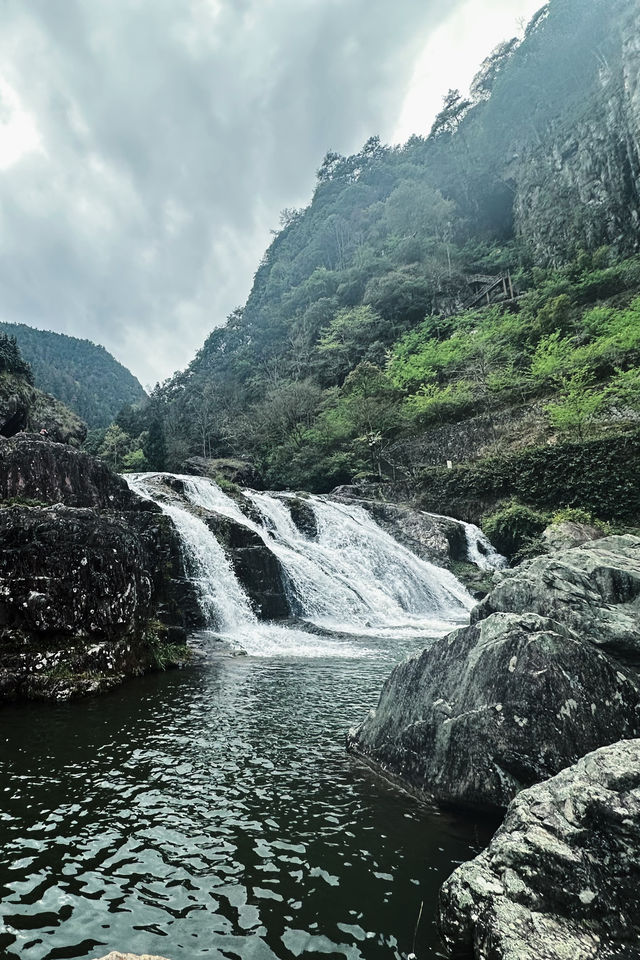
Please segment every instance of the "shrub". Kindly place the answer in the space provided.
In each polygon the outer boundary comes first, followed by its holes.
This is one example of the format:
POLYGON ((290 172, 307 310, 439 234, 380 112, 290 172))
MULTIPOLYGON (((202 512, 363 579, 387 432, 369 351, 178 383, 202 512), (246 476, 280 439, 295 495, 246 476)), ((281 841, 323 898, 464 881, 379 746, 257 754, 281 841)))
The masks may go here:
POLYGON ((556 510, 569 507, 587 510, 606 521, 637 522, 640 517, 640 487, 637 482, 638 466, 640 459, 640 430, 631 432, 551 446, 529 448, 508 456, 488 458, 474 464, 462 465, 451 470, 444 468, 427 468, 420 475, 420 501, 423 509, 433 512, 446 513, 476 522, 500 502, 512 497, 541 510, 556 510))
POLYGON ((540 536, 549 523, 549 513, 535 510, 515 501, 514 501, 490 514, 483 520, 482 529, 499 552, 512 559, 519 554, 540 536))

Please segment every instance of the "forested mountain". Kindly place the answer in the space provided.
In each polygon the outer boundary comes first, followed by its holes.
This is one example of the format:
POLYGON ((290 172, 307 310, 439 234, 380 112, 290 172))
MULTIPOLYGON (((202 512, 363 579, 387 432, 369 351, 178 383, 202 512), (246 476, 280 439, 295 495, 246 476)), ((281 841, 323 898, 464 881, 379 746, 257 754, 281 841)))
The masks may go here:
POLYGON ((179 468, 190 454, 245 457, 257 463, 269 485, 328 490, 335 484, 369 476, 417 481, 421 470, 447 462, 483 458, 497 451, 633 429, 638 417, 640 322, 640 260, 636 257, 640 211, 640 20, 636 0, 551 0, 532 20, 522 38, 506 40, 483 62, 468 97, 450 90, 431 131, 395 149, 372 137, 354 157, 328 153, 321 165, 312 201, 304 210, 284 210, 280 229, 261 262, 247 303, 211 334, 189 368, 156 389, 144 411, 119 423, 133 437, 145 430, 145 453, 150 466, 179 468))
POLYGON ((125 403, 137 403, 145 399, 146 394, 138 380, 103 347, 86 340, 48 331, 39 330, 26 325, 0 322, 0 332, 15 337, 22 355, 30 365, 36 386, 61 401, 77 414, 91 427, 108 426, 125 403))

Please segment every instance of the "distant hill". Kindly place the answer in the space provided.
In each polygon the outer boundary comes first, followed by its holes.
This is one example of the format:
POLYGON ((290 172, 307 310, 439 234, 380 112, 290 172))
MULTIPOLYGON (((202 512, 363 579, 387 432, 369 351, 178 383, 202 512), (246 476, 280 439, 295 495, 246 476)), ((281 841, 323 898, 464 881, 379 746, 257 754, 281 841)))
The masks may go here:
POLYGON ((64 403, 92 428, 105 427, 110 423, 125 404, 134 404, 145 398, 145 391, 134 375, 114 358, 105 348, 87 340, 33 328, 26 325, 0 322, 0 332, 15 337, 23 357, 31 366, 36 386, 64 403))

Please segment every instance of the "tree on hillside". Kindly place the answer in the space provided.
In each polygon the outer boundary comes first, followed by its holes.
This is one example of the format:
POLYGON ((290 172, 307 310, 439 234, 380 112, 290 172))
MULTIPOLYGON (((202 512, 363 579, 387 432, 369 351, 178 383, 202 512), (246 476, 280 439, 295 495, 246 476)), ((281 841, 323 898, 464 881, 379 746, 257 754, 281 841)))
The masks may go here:
POLYGON ((455 89, 450 89, 443 99, 443 107, 436 117, 429 134, 429 139, 435 139, 445 134, 451 134, 455 132, 464 117, 472 105, 470 100, 463 98, 459 90, 455 89))
POLYGON ((33 386, 34 380, 30 365, 24 359, 18 346, 16 337, 5 334, 0 334, 0 373, 4 372, 12 374, 25 380, 33 386))
POLYGON ((114 423, 106 431, 103 442, 98 451, 98 456, 107 462, 117 472, 122 471, 125 456, 132 452, 133 446, 132 438, 120 427, 114 423))
POLYGON ((488 99, 491 95, 497 78, 513 55, 520 42, 516 37, 497 45, 491 53, 483 62, 480 69, 473 79, 470 90, 472 101, 477 102, 488 99))

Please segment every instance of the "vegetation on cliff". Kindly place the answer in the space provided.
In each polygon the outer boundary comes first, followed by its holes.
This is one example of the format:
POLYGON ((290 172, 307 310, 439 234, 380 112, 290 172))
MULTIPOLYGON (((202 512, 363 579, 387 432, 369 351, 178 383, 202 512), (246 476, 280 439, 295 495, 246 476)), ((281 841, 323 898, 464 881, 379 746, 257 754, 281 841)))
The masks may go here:
POLYGON ((577 0, 552 0, 533 19, 522 38, 502 44, 483 63, 467 99, 451 90, 428 136, 411 138, 403 147, 386 147, 374 136, 352 157, 329 152, 320 167, 312 201, 306 209, 283 211, 281 226, 259 267, 248 303, 211 334, 189 368, 158 387, 142 410, 127 408, 117 419, 120 458, 178 470, 190 456, 230 456, 255 462, 270 486, 328 490, 334 485, 372 476, 416 483, 425 466, 406 454, 408 445, 445 427, 485 414, 494 442, 453 457, 442 444, 436 462, 482 458, 500 448, 542 445, 626 434, 637 422, 639 412, 640 260, 636 255, 640 170, 637 142, 634 5, 627 0, 583 4, 577 0), (513 444, 493 423, 501 410, 508 421, 531 409, 533 427, 513 444), (592 144, 590 167, 585 168, 582 141, 592 144))
POLYGON ((15 337, 0 333, 0 435, 8 437, 25 430, 37 433, 43 430, 54 440, 79 446, 86 438, 86 426, 80 418, 54 397, 34 387, 34 377, 30 366, 23 357, 15 337))

